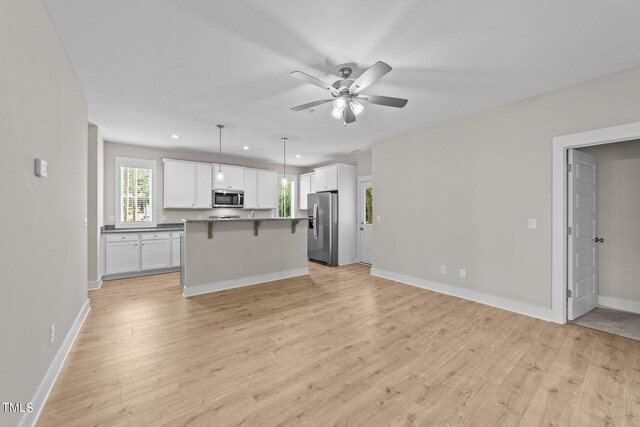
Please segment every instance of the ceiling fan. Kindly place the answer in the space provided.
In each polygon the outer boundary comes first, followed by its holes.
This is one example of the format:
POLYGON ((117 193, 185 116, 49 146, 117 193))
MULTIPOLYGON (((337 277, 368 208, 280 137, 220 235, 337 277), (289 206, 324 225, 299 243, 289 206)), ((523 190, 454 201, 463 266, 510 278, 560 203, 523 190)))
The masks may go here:
POLYGON ((356 79, 350 79, 352 68, 344 67, 338 70, 342 78, 330 85, 323 81, 300 71, 292 71, 290 75, 326 90, 331 94, 333 98, 320 100, 290 108, 294 111, 301 111, 333 101, 333 108, 331 115, 337 120, 343 120, 345 124, 354 122, 356 118, 364 109, 363 102, 398 108, 403 108, 409 100, 392 97, 361 94, 360 92, 378 80, 392 70, 390 66, 382 61, 378 61, 365 71, 356 79))

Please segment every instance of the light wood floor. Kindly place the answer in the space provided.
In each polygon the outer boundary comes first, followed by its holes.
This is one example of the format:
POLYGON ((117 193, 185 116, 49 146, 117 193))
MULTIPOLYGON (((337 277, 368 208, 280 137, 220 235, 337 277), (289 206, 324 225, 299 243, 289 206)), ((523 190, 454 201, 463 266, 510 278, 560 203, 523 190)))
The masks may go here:
POLYGON ((562 326, 370 276, 363 265, 329 268, 313 264, 310 276, 184 299, 175 274, 106 282, 100 290, 90 292, 92 309, 73 346, 40 419, 39 426, 251 425, 372 426, 417 425, 640 426, 640 342, 596 332, 576 325, 562 326))

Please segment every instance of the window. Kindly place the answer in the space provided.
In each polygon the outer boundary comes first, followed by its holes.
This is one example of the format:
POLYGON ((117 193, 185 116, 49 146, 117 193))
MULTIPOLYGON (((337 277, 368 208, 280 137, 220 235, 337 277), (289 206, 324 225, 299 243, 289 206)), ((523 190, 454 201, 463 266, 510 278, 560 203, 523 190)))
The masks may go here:
POLYGON ((287 176, 287 184, 282 184, 282 175, 280 175, 278 181, 278 217, 282 217, 286 218, 294 216, 295 208, 295 176, 287 176))
POLYGON ((150 227, 156 225, 155 206, 154 200, 157 162, 152 160, 137 159, 117 157, 115 168, 116 183, 115 187, 116 205, 116 227, 120 228, 133 227, 150 227))
POLYGON ((369 186, 365 188, 365 199, 364 210, 365 208, 364 217, 365 221, 363 222, 366 224, 372 224, 373 222, 372 217, 373 219, 372 210, 373 206, 372 205, 372 188, 373 187, 369 186))

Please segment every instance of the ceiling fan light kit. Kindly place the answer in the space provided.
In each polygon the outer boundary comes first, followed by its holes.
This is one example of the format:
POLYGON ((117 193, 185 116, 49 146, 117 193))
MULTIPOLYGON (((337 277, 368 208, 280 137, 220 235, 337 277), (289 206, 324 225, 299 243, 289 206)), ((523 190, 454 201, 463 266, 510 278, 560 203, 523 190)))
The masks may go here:
POLYGON ((361 102, 365 102, 398 108, 402 108, 408 103, 406 99, 382 96, 359 94, 362 90, 374 83, 393 69, 383 61, 378 61, 354 80, 350 78, 353 69, 345 66, 338 71, 342 78, 330 85, 325 82, 300 71, 291 72, 290 75, 326 90, 331 94, 333 98, 316 101, 290 108, 294 111, 301 111, 333 101, 333 108, 330 115, 337 120, 343 119, 345 124, 355 122, 357 116, 363 112, 364 108, 361 102))

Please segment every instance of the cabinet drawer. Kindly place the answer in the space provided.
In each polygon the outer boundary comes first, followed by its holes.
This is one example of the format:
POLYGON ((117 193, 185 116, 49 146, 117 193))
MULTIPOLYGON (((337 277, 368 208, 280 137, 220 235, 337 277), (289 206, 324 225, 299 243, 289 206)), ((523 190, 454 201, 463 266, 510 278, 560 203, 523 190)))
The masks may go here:
POLYGON ((175 238, 179 239, 183 234, 182 232, 173 232, 172 234, 171 232, 171 237, 175 239, 175 238))
POLYGON ((156 232, 158 233, 150 232, 144 232, 146 233, 142 233, 142 238, 140 238, 144 241, 151 240, 155 240, 168 239, 172 236, 170 232, 156 232))
POLYGON ((106 241, 109 242, 116 242, 120 241, 121 242, 138 241, 139 239, 138 233, 124 233, 122 234, 107 234, 106 237, 106 241))

